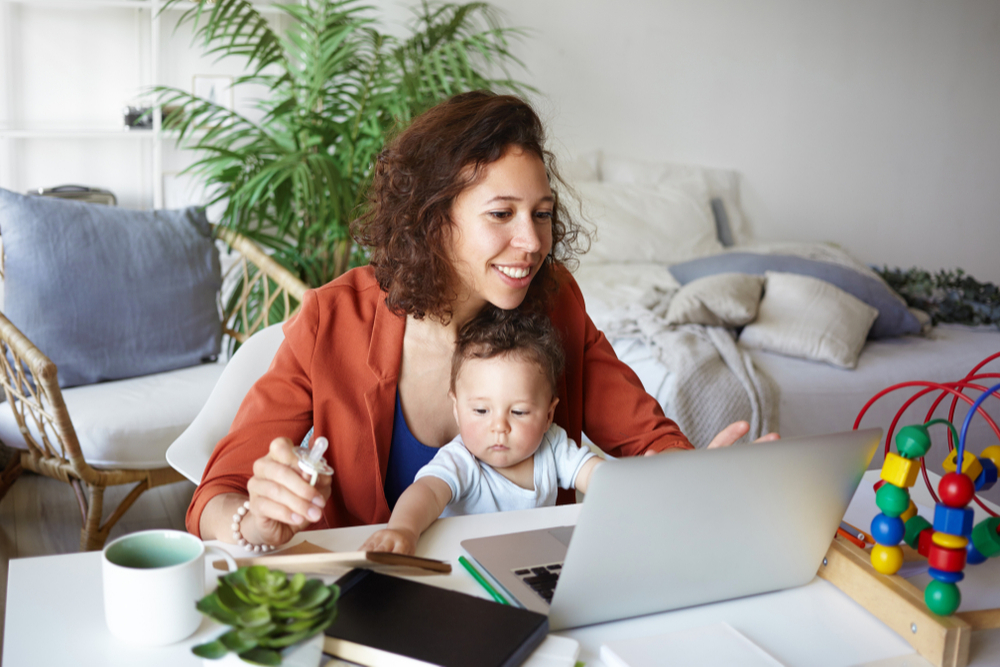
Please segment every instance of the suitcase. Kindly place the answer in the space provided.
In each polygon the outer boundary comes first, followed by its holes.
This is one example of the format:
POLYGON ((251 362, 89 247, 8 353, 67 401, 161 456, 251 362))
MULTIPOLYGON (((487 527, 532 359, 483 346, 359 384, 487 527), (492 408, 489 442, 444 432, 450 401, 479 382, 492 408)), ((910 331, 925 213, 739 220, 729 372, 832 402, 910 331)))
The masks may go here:
POLYGON ((116 197, 111 191, 102 189, 76 185, 63 185, 52 188, 40 188, 36 191, 29 191, 28 194, 33 195, 54 197, 89 203, 105 204, 114 207, 117 203, 116 197))

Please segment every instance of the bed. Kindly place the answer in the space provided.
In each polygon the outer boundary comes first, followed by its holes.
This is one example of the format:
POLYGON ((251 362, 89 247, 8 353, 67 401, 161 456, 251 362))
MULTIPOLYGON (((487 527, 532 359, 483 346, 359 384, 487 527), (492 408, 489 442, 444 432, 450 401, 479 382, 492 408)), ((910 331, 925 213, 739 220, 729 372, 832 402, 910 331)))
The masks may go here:
MULTIPOLYGON (((673 344, 677 330, 723 330, 766 389, 759 392, 763 422, 787 438, 850 429, 863 405, 879 391, 897 383, 919 380, 934 382, 959 381, 983 359, 1000 351, 1000 332, 995 328, 942 324, 932 327, 926 315, 909 308, 877 275, 844 250, 826 243, 756 243, 741 205, 741 177, 736 171, 635 160, 596 152, 566 163, 563 173, 570 187, 565 195, 571 212, 596 227, 596 240, 574 271, 592 318, 610 340, 620 358, 636 372, 646 389, 687 432, 693 429, 675 403, 695 390, 695 402, 708 403, 715 399, 714 385, 676 371, 684 362, 657 343, 673 344), (742 309, 734 295, 741 291, 760 299, 742 309)), ((888 428, 898 409, 915 391, 903 389, 878 400, 867 412, 861 425, 888 428)), ((693 432, 713 432, 736 418, 750 419, 737 408, 710 414, 693 432)), ((973 452, 998 441, 984 419, 974 419, 970 435, 973 452)), ((923 421, 933 395, 918 400, 908 409, 901 424, 923 421)), ((928 463, 938 468, 947 451, 936 443, 928 463)), ((956 426, 965 415, 964 403, 956 410, 956 426)), ((1000 359, 982 370, 1000 372, 1000 359)), ((947 417, 948 400, 935 413, 947 417)))

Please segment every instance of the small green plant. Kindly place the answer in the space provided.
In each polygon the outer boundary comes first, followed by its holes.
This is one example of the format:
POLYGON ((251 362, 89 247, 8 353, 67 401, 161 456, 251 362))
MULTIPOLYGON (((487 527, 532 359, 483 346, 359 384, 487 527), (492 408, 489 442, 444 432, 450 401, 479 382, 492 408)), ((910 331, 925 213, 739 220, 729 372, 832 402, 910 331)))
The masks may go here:
POLYGON ((934 324, 941 322, 974 325, 990 324, 1000 327, 1000 289, 992 283, 981 283, 958 268, 953 271, 941 270, 934 274, 915 267, 907 270, 883 268, 877 271, 896 292, 904 298, 909 306, 923 310, 929 314, 934 324))
POLYGON ((290 579, 286 573, 261 566, 242 567, 221 578, 217 590, 197 602, 197 610, 213 619, 232 628, 213 641, 193 647, 192 652, 201 658, 218 659, 233 651, 245 662, 260 665, 280 665, 282 661, 280 650, 316 635, 330 625, 336 619, 339 588, 335 583, 328 586, 318 579, 307 580, 304 574, 296 573, 290 579))

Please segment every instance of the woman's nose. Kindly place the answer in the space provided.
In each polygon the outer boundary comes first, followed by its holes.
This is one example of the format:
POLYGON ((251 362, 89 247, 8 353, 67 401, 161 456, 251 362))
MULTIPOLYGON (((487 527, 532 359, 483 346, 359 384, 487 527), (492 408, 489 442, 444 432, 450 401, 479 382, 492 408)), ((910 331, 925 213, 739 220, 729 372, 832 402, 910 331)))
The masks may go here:
POLYGON ((519 216, 516 224, 514 236, 512 240, 512 246, 525 252, 532 253, 536 253, 541 249, 542 241, 536 224, 531 214, 519 216))

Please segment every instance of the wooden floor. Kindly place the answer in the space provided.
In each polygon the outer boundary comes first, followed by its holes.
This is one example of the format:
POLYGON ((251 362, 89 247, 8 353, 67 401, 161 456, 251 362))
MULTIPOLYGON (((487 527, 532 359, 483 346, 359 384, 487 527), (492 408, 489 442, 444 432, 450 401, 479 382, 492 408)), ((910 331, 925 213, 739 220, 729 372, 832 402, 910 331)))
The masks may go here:
MULTIPOLYGON (((2 655, 2 631, 6 608, 7 577, 9 559, 79 552, 81 519, 75 494, 69 485, 52 479, 24 472, 0 503, 0 655, 2 655)), ((111 531, 109 541, 127 533, 154 528, 171 528, 184 531, 184 517, 195 488, 194 484, 185 481, 153 489, 142 494, 111 531)), ((105 493, 104 508, 106 517, 128 493, 130 486, 109 487, 105 493)))

